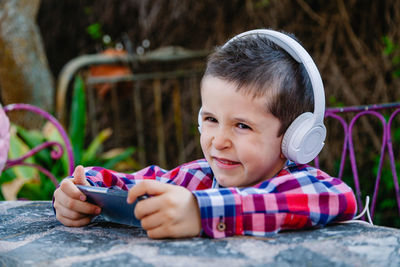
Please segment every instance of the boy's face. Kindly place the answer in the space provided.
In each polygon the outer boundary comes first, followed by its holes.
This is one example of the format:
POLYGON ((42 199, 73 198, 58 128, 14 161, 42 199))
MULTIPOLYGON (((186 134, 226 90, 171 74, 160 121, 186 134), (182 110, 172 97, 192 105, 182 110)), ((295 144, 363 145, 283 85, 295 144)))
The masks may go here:
POLYGON ((240 92, 236 92, 236 85, 215 77, 208 76, 203 79, 201 91, 202 99, 202 125, 200 142, 204 154, 212 169, 219 184, 225 187, 242 187, 255 185, 272 177, 283 167, 285 160, 281 153, 281 145, 282 137, 276 137, 280 126, 280 121, 266 110, 266 96, 254 98, 250 95, 246 95, 240 92))

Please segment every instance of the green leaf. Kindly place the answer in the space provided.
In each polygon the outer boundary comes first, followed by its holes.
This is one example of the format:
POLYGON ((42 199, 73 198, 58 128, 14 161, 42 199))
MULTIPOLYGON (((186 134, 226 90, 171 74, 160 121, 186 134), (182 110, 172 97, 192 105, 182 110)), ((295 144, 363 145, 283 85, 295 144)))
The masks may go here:
POLYGON ((101 38, 103 34, 102 33, 102 26, 101 24, 97 22, 98 23, 94 23, 88 26, 86 29, 87 32, 91 37, 92 38, 96 40, 101 38))
POLYGON ((113 168, 116 164, 127 159, 128 158, 135 152, 135 148, 134 147, 130 147, 125 150, 125 151, 118 155, 110 159, 106 162, 103 165, 104 168, 109 169, 113 168))
POLYGON ((102 130, 95 138, 91 143, 88 148, 84 153, 82 159, 82 164, 85 165, 91 165, 93 161, 94 161, 98 152, 100 151, 101 147, 105 140, 107 140, 112 134, 112 130, 109 128, 102 130))
POLYGON ((392 60, 392 63, 395 67, 396 66, 400 64, 400 56, 398 55, 396 56, 394 56, 392 60))
POLYGON ((398 70, 394 70, 392 73, 392 75, 396 78, 400 77, 400 69, 396 69, 398 70))
POLYGON ((270 0, 258 0, 256 3, 256 7, 261 9, 262 8, 268 7, 270 4, 270 0))
POLYGON ((394 49, 394 44, 392 40, 387 36, 383 36, 382 39, 384 46, 385 46, 383 51, 384 55, 389 55, 393 53, 394 49))
MULTIPOLYGON (((10 138, 9 157, 11 159, 15 159, 20 157, 24 155, 29 152, 29 148, 23 141, 23 140, 16 135, 16 131, 15 127, 11 126, 11 128, 10 132, 11 132, 10 138)), ((37 177, 37 170, 30 167, 20 166, 15 166, 13 168, 16 175, 18 177, 29 179, 36 177, 37 177)), ((24 161, 28 163, 33 163, 33 161, 32 157, 29 158, 24 161)))
POLYGON ((84 145, 85 134, 86 124, 86 106, 84 80, 78 75, 75 79, 73 89, 71 108, 70 122, 69 127, 69 134, 73 147, 75 161, 77 164, 81 162, 82 153, 84 145))
MULTIPOLYGON (((395 129, 393 134, 394 140, 394 142, 399 143, 400 143, 400 127, 395 129)), ((393 143, 393 140, 392 141, 393 143)))
POLYGON ((41 185, 38 183, 25 183, 19 192, 17 196, 18 196, 18 198, 33 200, 43 200, 50 199, 49 197, 44 195, 42 191, 41 185))
POLYGON ((16 174, 14 172, 12 168, 5 170, 4 169, 2 173, 1 172, 0 181, 0 186, 2 183, 6 183, 11 181, 16 178, 16 174))
POLYGON ((394 199, 385 199, 381 201, 379 206, 380 206, 381 209, 391 209, 395 208, 396 204, 396 200, 394 199))
POLYGON ((40 178, 41 184, 40 182, 41 188, 41 198, 44 199, 51 199, 52 194, 53 196, 54 191, 56 188, 52 181, 46 175, 42 174, 40 176, 41 180, 40 178))
POLYGON ((57 142, 62 145, 64 153, 63 154, 61 158, 57 160, 56 161, 52 160, 53 163, 49 166, 49 168, 54 175, 58 178, 61 179, 68 175, 69 160, 64 141, 61 135, 57 129, 52 123, 48 122, 43 129, 43 134, 49 142, 50 141, 57 142), (57 169, 54 168, 57 167, 57 169))
MULTIPOLYGON (((17 132, 18 134, 22 139, 28 146, 31 150, 32 149, 45 142, 46 141, 44 136, 39 131, 35 130, 28 131, 22 127, 18 126, 16 126, 17 132)), ((38 161, 46 166, 51 166, 52 162, 52 161, 49 150, 48 149, 46 150, 42 150, 33 156, 38 159, 38 161)))

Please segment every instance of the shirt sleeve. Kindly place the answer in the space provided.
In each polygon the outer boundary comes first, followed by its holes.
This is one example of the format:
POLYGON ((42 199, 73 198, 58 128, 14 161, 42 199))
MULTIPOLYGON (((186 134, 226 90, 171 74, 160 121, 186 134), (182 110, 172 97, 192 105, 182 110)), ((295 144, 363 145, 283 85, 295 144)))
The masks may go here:
POLYGON ((282 230, 307 228, 329 224, 328 223, 352 219, 356 211, 356 201, 352 189, 339 179, 333 178, 314 168, 316 175, 305 171, 294 173, 289 173, 285 175, 273 178, 255 187, 247 188, 224 188, 193 191, 197 199, 200 208, 203 230, 206 235, 216 238, 237 235, 265 236, 282 230))
MULTIPOLYGON (((118 188, 126 191, 136 184, 146 179, 156 180, 165 183, 183 186, 184 187, 191 191, 211 188, 213 180, 213 175, 206 160, 204 159, 189 162, 179 166, 171 170, 166 170, 154 165, 145 168, 136 172, 128 174, 126 173, 118 172, 100 167, 86 167, 84 168, 87 181, 93 186, 118 188)), ((63 179, 70 179, 74 176, 69 176, 63 179)), ((53 205, 55 200, 53 194, 53 205)), ((53 206, 54 213, 56 212, 53 206)))
POLYGON ((85 167, 85 174, 88 181, 92 186, 107 187, 116 187, 124 190, 128 190, 136 184, 146 179, 155 180, 166 183, 183 186, 189 190, 199 190, 212 187, 212 175, 205 160, 198 160, 192 162, 186 163, 171 170, 166 170, 159 167, 160 166, 153 165, 136 172, 128 174, 106 169, 101 167, 85 167))

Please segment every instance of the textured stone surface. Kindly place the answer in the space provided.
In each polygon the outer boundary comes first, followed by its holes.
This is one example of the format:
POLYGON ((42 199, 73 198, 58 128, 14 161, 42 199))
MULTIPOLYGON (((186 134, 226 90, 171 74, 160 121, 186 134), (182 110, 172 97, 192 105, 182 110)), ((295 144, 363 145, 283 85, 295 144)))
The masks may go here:
POLYGON ((0 202, 0 266, 127 266, 242 266, 400 266, 400 229, 372 226, 362 223, 341 224, 307 231, 288 232, 272 235, 267 238, 243 237, 234 237, 222 239, 197 238, 174 240, 150 240, 142 229, 105 222, 99 218, 90 225, 80 228, 71 228, 61 225, 54 217, 50 202, 30 202, 0 202))

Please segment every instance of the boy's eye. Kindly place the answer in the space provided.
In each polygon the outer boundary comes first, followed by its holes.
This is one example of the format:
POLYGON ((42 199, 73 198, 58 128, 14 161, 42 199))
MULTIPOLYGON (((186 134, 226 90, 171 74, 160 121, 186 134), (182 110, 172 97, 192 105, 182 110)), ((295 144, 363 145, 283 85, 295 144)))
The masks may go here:
POLYGON ((213 122, 217 122, 217 120, 215 118, 211 117, 207 117, 206 116, 205 121, 213 122))
POLYGON ((243 129, 249 129, 252 130, 250 129, 252 128, 247 125, 242 123, 238 123, 237 126, 238 128, 243 129))

